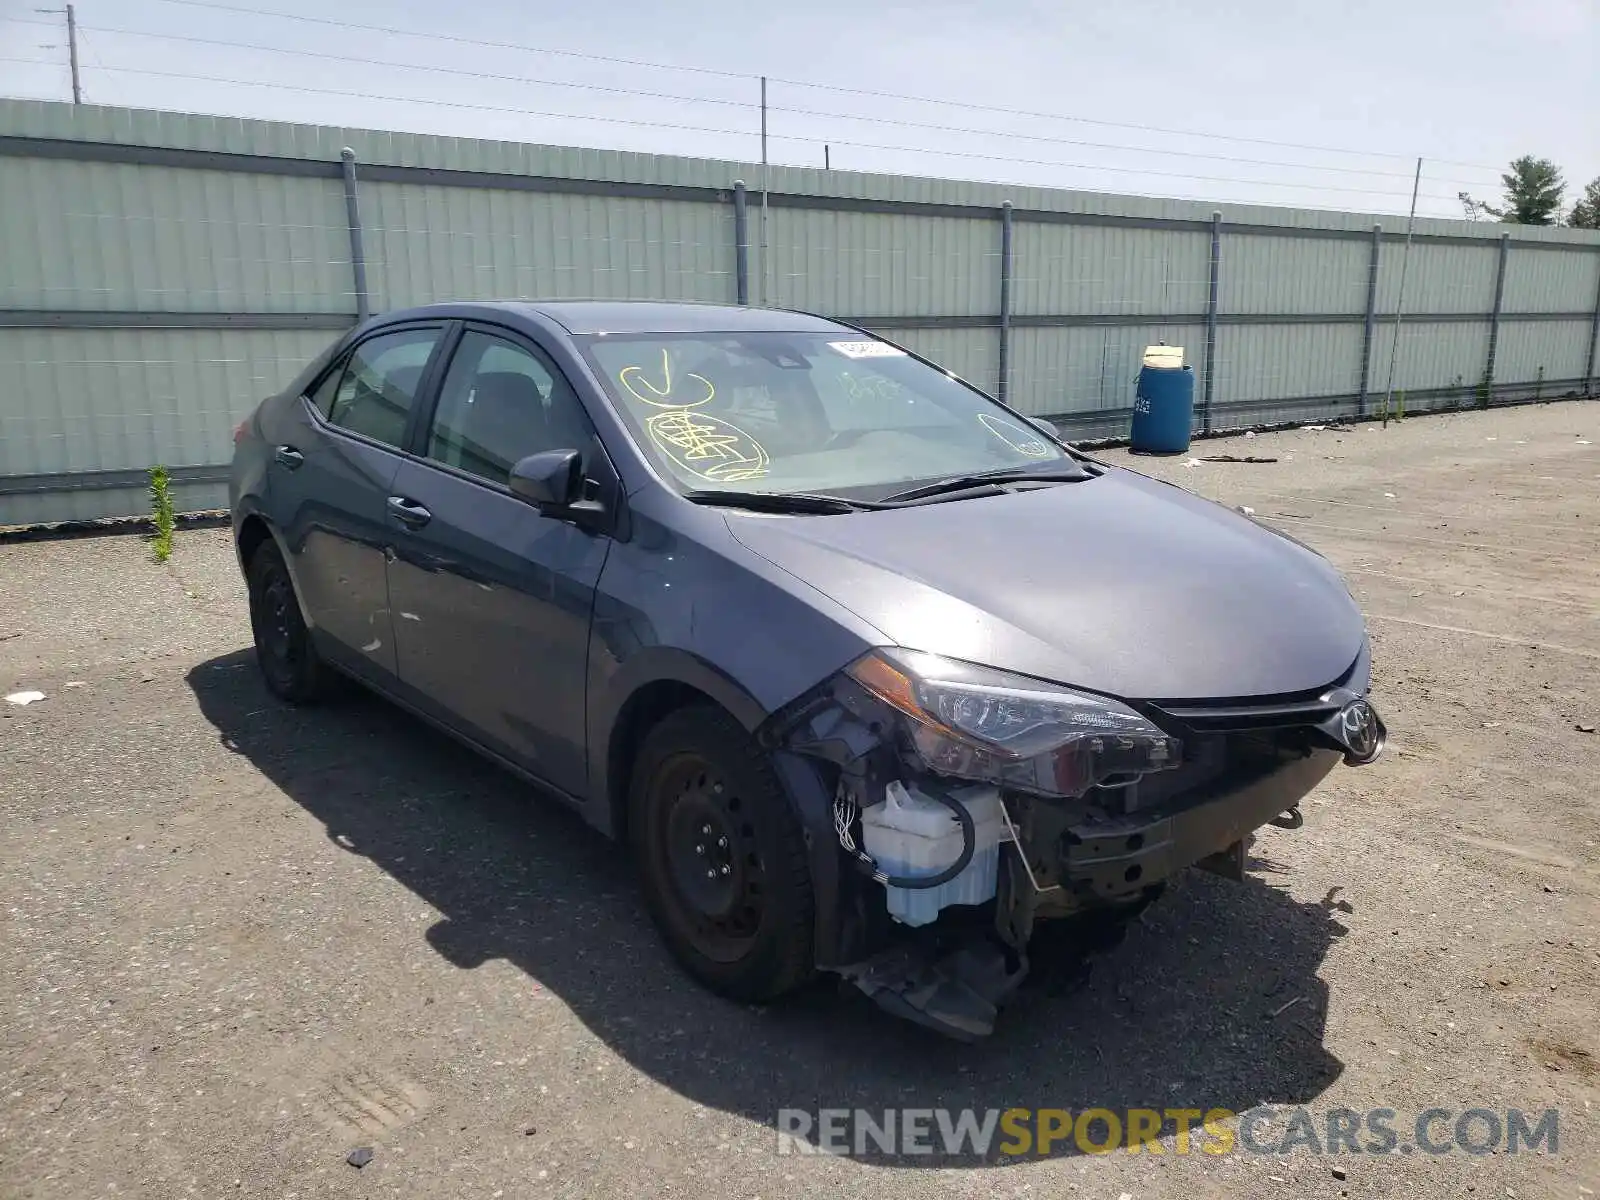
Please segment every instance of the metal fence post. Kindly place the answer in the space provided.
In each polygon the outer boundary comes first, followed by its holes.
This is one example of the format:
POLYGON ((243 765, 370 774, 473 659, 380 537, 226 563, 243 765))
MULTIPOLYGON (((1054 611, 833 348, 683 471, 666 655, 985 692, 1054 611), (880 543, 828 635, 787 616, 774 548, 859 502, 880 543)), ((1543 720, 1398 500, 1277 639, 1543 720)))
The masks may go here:
POLYGON ((1485 405, 1492 395, 1497 354, 1504 288, 1509 252, 1509 233, 1501 233, 1486 363, 1483 385, 1485 405))
POLYGON ((748 305, 749 299, 748 259, 749 251, 747 196, 746 186, 743 180, 735 180, 733 185, 734 199, 735 266, 736 299, 739 306, 748 305))
POLYGON ((1382 229, 1381 223, 1373 226, 1369 261, 1364 332, 1361 352, 1360 387, 1357 409, 1358 419, 1367 416, 1370 385, 1370 369, 1375 330, 1377 287, 1379 278, 1382 229))
POLYGON ((357 190, 356 155, 354 149, 346 146, 341 152, 343 179, 355 297, 358 321, 365 321, 370 314, 370 306, 362 227, 357 190))
MULTIPOLYGON (((1600 345, 1600 279, 1597 279, 1596 298, 1591 323, 1591 328, 1586 366, 1584 394, 1587 398, 1593 395, 1596 372, 1596 352, 1600 345)), ((1595 257, 1600 263, 1600 254, 1595 257)))
POLYGON ((1009 375, 1009 350, 1011 303, 1013 222, 1013 204, 1008 200, 1001 205, 1001 230, 999 320, 997 378, 997 397, 1003 403, 1007 402, 1009 375))
POLYGON ((1220 246, 1222 215, 1219 210, 1212 213, 1209 262, 1209 278, 1206 320, 1205 375, 1201 408, 1201 424, 1203 433, 1210 433, 1212 428, 1212 409, 1216 371, 1216 352, 1220 265, 1220 246))

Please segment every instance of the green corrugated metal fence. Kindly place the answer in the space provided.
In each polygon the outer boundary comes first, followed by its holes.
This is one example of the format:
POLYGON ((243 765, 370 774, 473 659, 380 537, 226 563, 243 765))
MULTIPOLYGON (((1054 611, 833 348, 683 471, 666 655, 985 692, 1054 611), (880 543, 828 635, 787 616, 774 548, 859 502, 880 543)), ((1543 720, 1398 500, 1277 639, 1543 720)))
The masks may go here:
MULTIPOLYGON (((0 525, 84 519, 142 511, 142 470, 157 461, 173 467, 185 508, 220 506, 232 425, 353 320, 359 307, 341 150, 354 150, 361 244, 371 311, 462 297, 597 297, 735 301, 741 293, 736 181, 761 178, 750 164, 0 99, 0 525)), ((1125 432, 1139 352, 1156 340, 1186 346, 1212 402, 1200 419, 1213 428, 1358 415, 1380 404, 1388 383, 1404 224, 1347 213, 1203 204, 1023 187, 778 167, 770 175, 764 263, 759 252, 760 193, 748 191, 748 297, 852 320, 906 343, 1029 413, 1054 416, 1079 437, 1125 432), (1002 259, 1002 204, 1012 205, 1011 256, 1002 259)), ((1592 391, 1600 310, 1600 234, 1421 219, 1410 252, 1394 388, 1407 392, 1407 409, 1592 391)))

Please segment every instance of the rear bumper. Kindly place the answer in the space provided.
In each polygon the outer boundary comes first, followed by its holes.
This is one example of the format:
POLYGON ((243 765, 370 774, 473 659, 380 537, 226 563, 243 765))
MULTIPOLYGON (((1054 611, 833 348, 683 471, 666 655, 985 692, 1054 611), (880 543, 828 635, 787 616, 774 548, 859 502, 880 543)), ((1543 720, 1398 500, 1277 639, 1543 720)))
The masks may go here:
POLYGON ((1081 900, 1090 903, 1113 903, 1126 900, 1234 843, 1293 806, 1341 761, 1338 752, 1318 751, 1250 783, 1195 801, 1191 794, 1183 808, 1092 820, 1068 828, 1060 848, 1060 882, 1081 900))

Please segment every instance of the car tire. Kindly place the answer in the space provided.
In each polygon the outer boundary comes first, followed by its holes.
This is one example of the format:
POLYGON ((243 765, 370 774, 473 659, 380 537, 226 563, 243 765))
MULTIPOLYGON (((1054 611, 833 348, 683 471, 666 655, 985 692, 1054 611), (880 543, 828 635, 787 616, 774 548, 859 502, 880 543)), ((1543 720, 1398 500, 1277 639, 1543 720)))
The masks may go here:
POLYGON ((813 973, 813 898, 803 833, 762 749, 726 712, 712 706, 696 706, 669 713, 646 734, 638 754, 629 797, 630 835, 650 913, 673 954, 691 975, 719 994, 744 1002, 768 1002, 804 983, 813 973))
POLYGON ((313 645, 288 569, 277 546, 269 540, 262 543, 251 556, 247 569, 250 613, 258 664, 269 689, 278 697, 292 704, 310 704, 322 698, 329 692, 330 674, 313 645))

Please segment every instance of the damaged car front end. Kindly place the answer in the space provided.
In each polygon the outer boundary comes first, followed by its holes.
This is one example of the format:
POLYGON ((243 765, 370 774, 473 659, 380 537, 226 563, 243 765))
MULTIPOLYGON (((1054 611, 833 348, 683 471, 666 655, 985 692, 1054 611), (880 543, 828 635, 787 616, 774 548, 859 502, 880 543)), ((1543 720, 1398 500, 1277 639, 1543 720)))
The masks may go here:
POLYGON ((1386 735, 1370 701, 1366 647, 1344 675, 1313 694, 1210 703, 1121 700, 924 653, 887 648, 870 652, 768 721, 761 734, 792 794, 811 797, 808 827, 814 869, 843 866, 826 910, 819 913, 818 966, 851 980, 887 1011, 963 1040, 983 1037, 1029 970, 1028 949, 1038 922, 1078 918, 1115 922, 1138 914, 1176 873, 1195 865, 1242 880, 1247 842, 1255 830, 1276 819, 1294 825, 1298 802, 1341 762, 1360 766, 1379 757, 1386 735))
POLYGON ((239 426, 229 489, 262 679, 286 703, 314 702, 340 674, 395 700, 628 842, 650 915, 679 965, 711 991, 740 1003, 770 1003, 823 971, 845 978, 890 1011, 959 1038, 982 1037, 1031 967, 1045 981, 1106 940, 1190 865, 1243 877, 1247 839, 1266 822, 1296 824, 1298 802, 1339 762, 1372 762, 1385 734, 1370 701, 1366 626, 1353 594, 1329 561, 1263 521, 1075 450, 1047 420, 1023 415, 903 347, 822 317, 742 306, 598 302, 453 303, 385 314, 343 337, 239 426))

